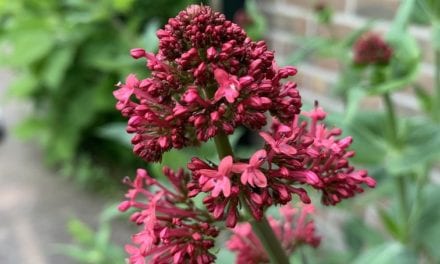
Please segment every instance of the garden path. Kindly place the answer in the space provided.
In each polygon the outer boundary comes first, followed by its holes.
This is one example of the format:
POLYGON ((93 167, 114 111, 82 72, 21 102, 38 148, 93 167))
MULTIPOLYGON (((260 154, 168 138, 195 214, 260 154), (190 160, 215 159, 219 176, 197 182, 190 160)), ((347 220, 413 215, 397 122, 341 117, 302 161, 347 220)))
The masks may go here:
MULTIPOLYGON (((106 203, 102 197, 98 197, 77 188, 54 172, 44 167, 41 154, 37 147, 31 142, 22 142, 15 138, 10 131, 25 113, 29 113, 30 109, 28 104, 5 99, 6 87, 12 78, 12 74, 5 71, 0 71, 0 118, 6 126, 6 135, 0 143, 0 264, 7 264, 21 263, 26 264, 66 264, 75 263, 67 257, 57 254, 56 245, 62 243, 70 243, 71 239, 66 231, 66 224, 69 219, 76 217, 89 224, 96 226, 98 215, 106 203)), ((126 226, 116 226, 115 233, 128 237, 126 226)))

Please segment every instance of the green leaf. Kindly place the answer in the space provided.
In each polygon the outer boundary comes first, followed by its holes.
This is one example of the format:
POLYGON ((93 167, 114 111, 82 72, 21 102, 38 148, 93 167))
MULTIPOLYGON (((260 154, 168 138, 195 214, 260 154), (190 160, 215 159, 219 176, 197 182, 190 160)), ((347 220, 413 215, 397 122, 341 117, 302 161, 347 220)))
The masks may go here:
POLYGON ((397 242, 388 242, 375 247, 368 250, 361 255, 352 262, 354 264, 412 264, 417 263, 417 259, 415 255, 401 244, 397 242))
POLYGON ((74 48, 67 46, 55 50, 48 59, 47 63, 45 64, 45 68, 43 73, 41 77, 44 82, 49 88, 54 89, 60 88, 62 82, 64 78, 65 73, 73 59, 74 53, 74 48))
POLYGON ((35 28, 30 30, 23 30, 17 29, 10 33, 5 37, 10 40, 10 44, 12 45, 12 50, 10 54, 6 54, 6 52, 0 53, 0 61, 4 61, 2 62, 14 66, 26 66, 35 62, 49 55, 54 45, 54 37, 52 33, 43 29, 39 28, 35 28))
POLYGON ((247 0, 249 1, 245 1, 245 6, 246 14, 250 16, 251 21, 252 21, 250 25, 247 25, 245 29, 247 33, 248 36, 253 40, 257 40, 261 39, 266 31, 267 25, 265 17, 261 14, 261 12, 258 8, 256 3, 255 0, 247 0))
POLYGON ((39 84, 39 80, 36 76, 29 72, 27 72, 21 75, 12 82, 8 88, 8 95, 16 97, 28 97, 38 90, 39 84))
POLYGON ((112 0, 113 8, 118 11, 121 12, 126 12, 130 10, 130 8, 132 8, 134 1, 135 0, 112 0))
POLYGON ((152 20, 147 24, 143 33, 141 37, 143 46, 146 51, 150 52, 154 52, 156 51, 158 47, 159 41, 156 35, 156 32, 159 28, 159 22, 156 20, 152 20))
POLYGON ((95 243, 97 249, 101 251, 105 251, 109 244, 111 232, 111 228, 109 223, 107 222, 101 222, 100 225, 98 232, 95 235, 95 243))
POLYGON ((406 124, 403 145, 401 149, 391 152, 387 160, 387 169, 394 175, 400 175, 412 171, 418 171, 421 167, 425 166, 433 161, 440 159, 440 126, 426 119, 408 119, 405 124, 406 124))
POLYGON ((389 234, 391 234, 394 238, 399 239, 401 238, 402 232, 401 228, 399 227, 398 223, 396 223, 395 219, 383 209, 381 208, 379 208, 379 215, 382 221, 382 223, 386 228, 389 234))
POLYGON ((149 163, 150 171, 154 177, 160 178, 164 178, 164 176, 162 172, 162 167, 167 166, 174 170, 178 170, 180 168, 186 168, 186 165, 190 159, 190 156, 185 152, 181 150, 175 149, 173 149, 169 151, 164 153, 162 157, 162 161, 159 163, 149 163))
POLYGON ((131 139, 132 136, 126 132, 126 128, 127 124, 124 122, 120 122, 116 123, 109 123, 105 125, 98 128, 96 134, 101 137, 104 138, 108 139, 123 145, 126 146, 131 149, 132 148, 131 139))
POLYGON ((440 243, 440 187, 437 185, 431 185, 424 189, 423 194, 423 199, 420 204, 422 208, 417 208, 421 211, 413 227, 414 230, 412 238, 413 242, 421 246, 425 250, 426 250, 430 257, 435 259, 434 263, 440 263, 440 251, 438 250, 438 246, 440 243))
POLYGON ((73 219, 68 222, 67 226, 69 234, 79 243, 85 245, 92 245, 94 242, 94 232, 88 225, 81 221, 77 219, 73 219))
POLYGON ((416 0, 404 0, 406 1, 402 1, 399 7, 396 15, 391 26, 391 28, 388 33, 388 35, 397 35, 403 33, 407 27, 410 21, 412 12, 415 6, 416 0))
POLYGON ((424 88, 417 84, 416 83, 413 87, 418 100, 422 108, 425 112, 429 113, 433 110, 434 106, 434 97, 424 89, 424 88))
POLYGON ((31 117, 26 119, 17 125, 14 129, 15 134, 20 138, 23 139, 29 139, 34 137, 43 131, 46 131, 47 125, 44 121, 35 117, 31 117))
POLYGON ((376 230, 367 225, 364 220, 357 216, 351 215, 343 225, 342 229, 344 241, 348 248, 349 253, 353 256, 359 255, 361 250, 372 245, 376 245, 383 242, 382 234, 376 230))
POLYGON ((343 123, 344 117, 337 118, 339 116, 335 114, 329 115, 329 120, 335 120, 337 125, 339 123, 341 127, 344 127, 344 134, 352 136, 353 140, 352 149, 356 150, 356 156, 352 159, 361 164, 377 166, 377 164, 383 164, 388 149, 388 145, 383 136, 383 131, 384 117, 383 113, 363 111, 357 113, 350 123, 343 123))
POLYGON ((357 113, 359 109, 360 104, 362 100, 366 95, 367 94, 365 90, 359 87, 353 87, 347 91, 347 107, 345 113, 345 120, 343 120, 347 123, 351 123, 353 119, 357 113))
POLYGON ((217 257, 217 263, 235 263, 235 259, 236 257, 234 253, 228 250, 224 247, 222 247, 216 255, 217 257))

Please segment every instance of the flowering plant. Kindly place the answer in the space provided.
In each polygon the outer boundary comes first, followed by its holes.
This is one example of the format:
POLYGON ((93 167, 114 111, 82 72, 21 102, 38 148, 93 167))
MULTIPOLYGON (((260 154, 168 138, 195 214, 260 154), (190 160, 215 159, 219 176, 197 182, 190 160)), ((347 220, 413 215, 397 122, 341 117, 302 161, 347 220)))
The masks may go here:
POLYGON ((309 112, 301 112, 301 99, 295 83, 286 79, 298 72, 293 66, 279 67, 274 60, 274 52, 269 50, 263 41, 253 42, 241 28, 207 6, 191 5, 158 31, 159 49, 158 54, 149 53, 142 49, 133 49, 130 54, 136 59, 145 58, 152 77, 141 79, 129 74, 124 84, 119 84, 114 94, 118 101, 116 107, 128 120, 127 132, 135 134, 132 140, 134 153, 150 163, 160 161, 163 153, 173 148, 178 149, 202 144, 210 139, 214 140, 219 157, 218 165, 196 156, 187 165, 188 171, 163 168, 163 174, 169 179, 169 185, 159 182, 142 169, 138 169, 136 179, 124 181, 131 187, 119 208, 122 212, 134 207, 131 219, 143 229, 132 237, 132 244, 126 246, 130 263, 213 263, 216 258, 213 250, 218 234, 226 228, 233 228, 233 235, 226 245, 238 254, 237 263, 289 263, 287 255, 303 244, 318 246, 319 242, 313 222, 307 217, 314 211, 306 186, 320 191, 322 204, 334 205, 363 191, 363 184, 373 188, 376 182, 363 170, 356 170, 347 160, 355 154, 347 149, 352 141, 351 137, 340 138, 341 130, 327 128, 323 122, 327 114, 317 105, 309 112), (248 159, 235 156, 227 138, 240 125, 256 131, 266 143, 248 159), (268 207, 281 205, 281 220, 264 217, 268 207), (192 200, 195 196, 203 197, 203 209, 192 200), (292 207, 291 202, 298 198, 299 209, 292 207), (263 128, 271 122, 269 132, 263 128))

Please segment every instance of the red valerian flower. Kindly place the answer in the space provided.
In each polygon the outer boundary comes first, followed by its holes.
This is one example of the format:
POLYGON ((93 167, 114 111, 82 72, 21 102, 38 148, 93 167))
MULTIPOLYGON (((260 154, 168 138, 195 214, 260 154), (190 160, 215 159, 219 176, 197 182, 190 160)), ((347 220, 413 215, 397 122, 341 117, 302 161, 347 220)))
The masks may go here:
MULTIPOLYGON (((313 214, 314 210, 313 205, 307 205, 303 204, 296 208, 289 204, 279 208, 281 219, 277 220, 271 217, 269 219, 269 223, 278 239, 279 239, 283 248, 288 255, 292 254, 297 248, 306 244, 316 248, 320 243, 320 237, 316 236, 314 222, 308 218, 313 214)), ((236 261, 237 264, 247 263, 258 264, 270 263, 269 258, 264 248, 252 229, 250 223, 239 223, 233 230, 233 234, 226 244, 227 248, 237 254, 236 261)))
POLYGON ((235 172, 241 173, 241 182, 243 185, 248 184, 253 187, 257 186, 258 187, 263 188, 267 186, 267 180, 265 174, 259 169, 265 161, 267 154, 265 150, 259 150, 251 157, 248 164, 244 163, 240 163, 234 164, 233 169, 234 173, 235 172))
POLYGON ((233 226, 236 222, 238 211, 237 207, 247 205, 255 219, 260 219, 268 207, 272 205, 289 203, 296 194, 302 202, 308 204, 311 200, 307 192, 302 186, 307 185, 322 191, 322 202, 326 205, 334 205, 341 201, 363 191, 363 183, 370 187, 375 187, 375 181, 362 170, 357 171, 349 164, 348 159, 354 155, 354 151, 346 151, 351 143, 351 137, 339 139, 341 129, 327 129, 322 122, 327 114, 317 104, 312 112, 302 114, 311 120, 299 122, 299 118, 295 117, 291 124, 284 124, 274 119, 271 132, 260 132, 266 143, 264 149, 256 151, 254 155, 246 162, 242 160, 235 162, 232 157, 228 156, 221 161, 218 167, 210 165, 195 157, 187 166, 192 172, 192 179, 188 186, 191 196, 195 196, 202 192, 208 194, 203 201, 215 219, 230 219, 229 224, 233 226))
POLYGON ((212 225, 212 219, 194 206, 187 197, 186 185, 189 177, 181 170, 176 173, 168 168, 164 168, 164 173, 173 185, 174 190, 168 189, 154 179, 150 177, 145 170, 139 169, 133 182, 126 178, 126 183, 132 187, 126 195, 127 200, 121 203, 118 208, 123 211, 133 208, 137 209, 131 216, 132 221, 143 227, 140 232, 132 236, 132 244, 126 245, 126 251, 130 256, 128 260, 130 264, 142 264, 146 263, 157 264, 173 264, 196 263, 205 264, 212 263, 216 257, 208 251, 214 246, 214 239, 218 234, 217 228, 212 225), (157 191, 150 190, 155 187, 157 191))
POLYGON ((323 110, 316 105, 314 109, 309 113, 305 113, 312 121, 308 131, 309 136, 314 138, 313 144, 309 147, 319 155, 307 158, 308 167, 320 177, 322 184, 314 187, 323 191, 322 202, 327 205, 334 205, 342 200, 353 196, 357 193, 363 192, 362 184, 366 184, 369 187, 375 187, 376 181, 372 178, 368 176, 367 171, 363 170, 356 171, 354 167, 349 165, 348 158, 352 157, 356 153, 347 150, 352 142, 352 138, 348 137, 340 139, 336 138, 342 134, 341 129, 327 129, 325 125, 318 122, 325 117, 323 110))
POLYGON ((276 140, 269 134, 265 132, 259 132, 260 136, 270 145, 272 151, 273 151, 278 154, 293 155, 297 154, 297 150, 292 146, 287 143, 290 139, 288 138, 280 138, 276 140))
POLYGON ((230 77, 227 72, 222 69, 219 68, 214 70, 214 75, 216 80, 219 85, 219 87, 216 91, 214 97, 215 100, 218 101, 222 98, 224 97, 229 103, 233 103, 235 100, 239 95, 240 84, 238 81, 237 77, 232 75, 230 77))
POLYGON ((201 177, 199 178, 199 182, 202 187, 202 191, 206 192, 211 191, 213 197, 218 197, 222 191, 225 197, 229 197, 231 193, 231 189, 230 174, 232 169, 233 161, 232 156, 227 156, 222 159, 218 167, 218 170, 207 169, 203 169, 199 170, 201 177))
POLYGON ((120 103, 117 108, 121 110, 121 109, 125 108, 125 107, 135 90, 139 85, 139 81, 135 76, 134 74, 130 74, 126 79, 126 81, 125 85, 119 85, 119 89, 113 92, 113 93, 115 97, 119 102, 120 103))
POLYGON ((134 75, 130 75, 125 84, 121 84, 114 94, 117 100, 117 107, 129 120, 127 131, 135 134, 132 140, 134 152, 147 161, 159 161, 163 153, 173 148, 179 149, 184 147, 197 145, 202 141, 206 141, 220 133, 231 135, 236 127, 245 126, 251 129, 260 129, 268 122, 265 113, 269 112, 284 122, 300 112, 301 99, 294 82, 282 80, 296 74, 296 69, 290 66, 279 68, 274 61, 274 54, 263 41, 253 42, 239 26, 225 19, 224 15, 212 11, 208 6, 190 6, 175 17, 170 19, 164 27, 157 32, 159 40, 159 50, 157 55, 138 48, 131 50, 132 57, 137 59, 145 58, 151 74, 149 78, 137 80, 134 75))

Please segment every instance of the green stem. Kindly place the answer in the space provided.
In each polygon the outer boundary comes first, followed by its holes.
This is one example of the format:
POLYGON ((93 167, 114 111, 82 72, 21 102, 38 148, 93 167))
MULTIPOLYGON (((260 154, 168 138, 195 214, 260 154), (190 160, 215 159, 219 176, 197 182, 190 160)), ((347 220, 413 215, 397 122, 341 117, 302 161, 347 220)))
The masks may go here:
MULTIPOLYGON (((406 242, 408 238, 408 227, 410 215, 409 204, 407 198, 407 189, 405 177, 402 175, 400 175, 395 179, 399 202, 402 218, 404 222, 403 227, 402 242, 406 242)), ((389 139, 395 149, 399 147, 399 143, 397 129, 397 120, 394 107, 389 93, 385 93, 383 96, 384 102, 387 115, 387 120, 389 139)))
POLYGON ((407 242, 408 240, 408 230, 409 226, 410 214, 409 206, 407 198, 407 190, 405 178, 403 176, 399 176, 396 180, 396 184, 398 193, 398 196, 400 207, 401 212, 403 220, 402 237, 402 242, 407 242))
POLYGON ((269 256, 271 263, 282 264, 289 264, 289 260, 284 251, 278 239, 275 235, 272 229, 265 216, 259 221, 254 220, 252 223, 253 230, 256 234, 266 250, 269 256))
POLYGON ((234 156, 233 153, 232 148, 229 141, 228 136, 221 132, 215 137, 214 136, 214 140, 219 158, 222 159, 227 156, 229 155, 234 156))
MULTIPOLYGON (((289 264, 289 260, 284 251, 278 239, 274 233, 267 220, 264 215, 260 221, 253 220, 252 223, 253 230, 257 236, 264 247, 270 259, 271 263, 278 264, 289 264)), ((229 155, 234 156, 230 143, 227 136, 223 133, 219 133, 214 139, 217 151, 220 159, 224 158, 224 157, 229 155)), ((241 198, 241 205, 242 203, 250 215, 251 213, 250 209, 245 201, 241 198)))
POLYGON ((393 143, 394 147, 398 147, 397 130, 397 121, 394 106, 393 104, 389 93, 384 93, 383 98, 385 105, 387 116, 387 121, 388 131, 389 141, 393 143))

